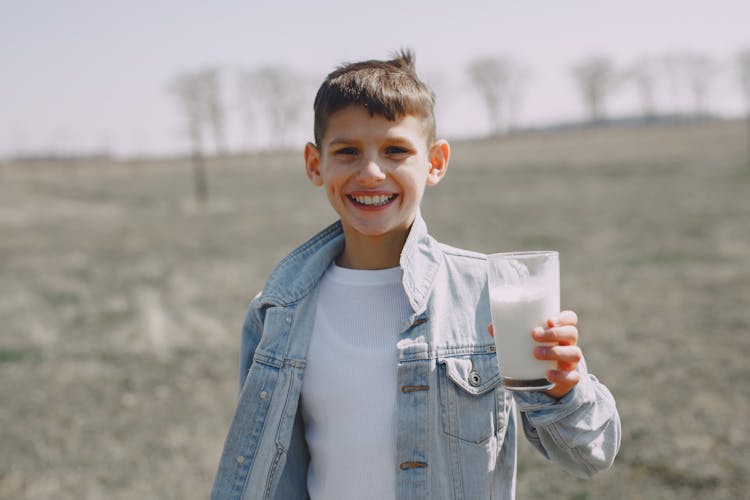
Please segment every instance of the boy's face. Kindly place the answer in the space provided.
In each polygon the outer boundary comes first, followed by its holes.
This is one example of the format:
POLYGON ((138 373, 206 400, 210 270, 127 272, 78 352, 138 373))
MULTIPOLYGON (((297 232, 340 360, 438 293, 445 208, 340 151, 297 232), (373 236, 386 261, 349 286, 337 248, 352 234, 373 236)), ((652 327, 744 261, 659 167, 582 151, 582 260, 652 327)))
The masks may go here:
POLYGON ((347 237, 362 237, 375 239, 385 236, 405 238, 420 206, 425 187, 435 185, 441 180, 447 168, 450 150, 447 142, 441 140, 428 146, 423 122, 418 116, 406 115, 392 122, 380 115, 371 116, 364 107, 350 106, 329 116, 328 126, 319 148, 308 142, 305 151, 306 168, 309 179, 317 186, 325 186, 329 202, 340 217, 347 237))

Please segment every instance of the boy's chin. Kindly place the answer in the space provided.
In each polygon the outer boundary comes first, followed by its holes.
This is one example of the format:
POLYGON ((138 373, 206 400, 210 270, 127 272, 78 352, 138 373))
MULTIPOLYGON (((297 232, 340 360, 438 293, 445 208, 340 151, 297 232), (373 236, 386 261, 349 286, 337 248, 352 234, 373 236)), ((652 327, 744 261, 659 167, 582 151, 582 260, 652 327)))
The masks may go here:
POLYGON ((414 219, 413 218, 406 222, 395 224, 361 224, 355 223, 350 225, 347 232, 353 236, 364 238, 380 239, 401 238, 408 234, 414 219))

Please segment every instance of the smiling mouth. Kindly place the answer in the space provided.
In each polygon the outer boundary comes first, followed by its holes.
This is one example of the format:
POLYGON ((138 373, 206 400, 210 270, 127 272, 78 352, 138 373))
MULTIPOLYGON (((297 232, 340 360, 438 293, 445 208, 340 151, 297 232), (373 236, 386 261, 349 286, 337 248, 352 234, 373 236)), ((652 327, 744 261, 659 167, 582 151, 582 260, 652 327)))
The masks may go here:
POLYGON ((391 194, 389 195, 347 195, 348 198, 354 203, 358 205, 372 207, 379 207, 384 206, 392 202, 398 195, 396 194, 391 194))

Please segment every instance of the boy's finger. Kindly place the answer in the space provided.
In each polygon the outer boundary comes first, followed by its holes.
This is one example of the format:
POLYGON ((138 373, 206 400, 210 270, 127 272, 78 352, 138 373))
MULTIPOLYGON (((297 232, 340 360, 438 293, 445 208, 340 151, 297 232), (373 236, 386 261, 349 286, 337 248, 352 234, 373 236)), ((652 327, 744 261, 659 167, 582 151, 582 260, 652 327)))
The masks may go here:
POLYGON ((576 345, 578 338, 578 331, 576 326, 570 325, 560 326, 545 329, 538 327, 531 331, 534 339, 539 342, 551 342, 566 345, 576 345))
POLYGON ((574 311, 570 310, 566 310, 559 313, 559 315, 549 318, 547 322, 548 326, 551 327, 562 325, 577 325, 578 321, 577 315, 574 311))
POLYGON ((534 355, 537 359, 544 360, 554 360, 566 364, 565 366, 575 366, 580 360, 582 356, 581 349, 576 346, 539 346, 534 349, 534 355))
POLYGON ((555 388, 560 389, 567 388, 569 389, 576 385, 580 380, 580 374, 576 371, 550 370, 547 374, 547 379, 556 384, 555 388))
POLYGON ((490 323, 488 326, 488 331, 491 336, 494 337, 494 329, 492 324, 490 323))
POLYGON ((578 363, 576 361, 575 363, 571 362, 566 362, 558 361, 558 370, 565 371, 575 371, 578 363))

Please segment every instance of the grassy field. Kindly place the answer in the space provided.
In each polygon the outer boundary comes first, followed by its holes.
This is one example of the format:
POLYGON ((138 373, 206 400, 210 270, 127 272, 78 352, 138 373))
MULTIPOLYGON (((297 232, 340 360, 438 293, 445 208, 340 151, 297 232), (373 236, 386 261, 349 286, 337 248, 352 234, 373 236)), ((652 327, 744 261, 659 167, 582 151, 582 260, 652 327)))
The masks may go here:
MULTIPOLYGON (((235 402, 239 332, 246 306, 278 259, 335 217, 324 196, 304 179, 300 153, 214 160, 209 166, 209 202, 201 207, 193 201, 189 164, 179 161, 53 166, 0 166, 0 499, 200 499, 207 495, 235 402)), ((444 183, 428 191, 422 211, 434 235, 445 243, 481 251, 554 248, 561 252, 563 306, 579 311, 581 342, 591 370, 613 390, 623 422, 623 446, 614 468, 588 481, 572 479, 521 444, 518 497, 545 499, 737 499, 750 490, 750 362, 750 176, 742 123, 713 123, 654 128, 612 129, 530 135, 454 144, 451 167, 444 183)))

